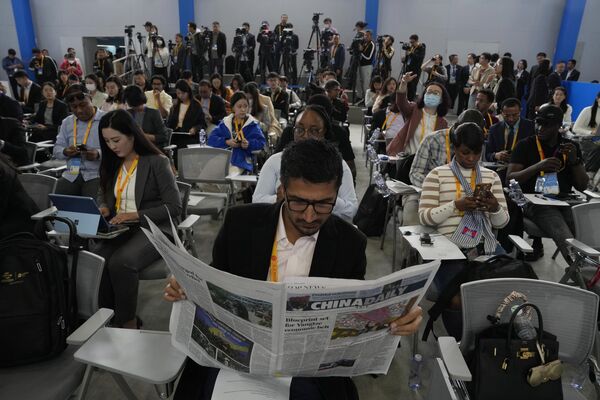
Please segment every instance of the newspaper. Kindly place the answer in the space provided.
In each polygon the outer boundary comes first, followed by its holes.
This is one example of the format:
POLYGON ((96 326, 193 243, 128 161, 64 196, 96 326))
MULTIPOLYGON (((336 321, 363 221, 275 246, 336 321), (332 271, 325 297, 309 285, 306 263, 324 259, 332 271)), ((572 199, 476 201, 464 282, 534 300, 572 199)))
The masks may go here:
POLYGON ((149 220, 150 230, 143 229, 149 240, 165 260, 172 273, 185 291, 187 300, 174 303, 170 323, 173 345, 201 365, 260 375, 277 376, 352 376, 373 373, 387 373, 401 338, 389 333, 390 323, 407 313, 420 302, 439 267, 439 261, 412 267, 372 281, 301 277, 297 277, 278 283, 248 279, 217 270, 187 253, 178 238, 175 245, 149 220))

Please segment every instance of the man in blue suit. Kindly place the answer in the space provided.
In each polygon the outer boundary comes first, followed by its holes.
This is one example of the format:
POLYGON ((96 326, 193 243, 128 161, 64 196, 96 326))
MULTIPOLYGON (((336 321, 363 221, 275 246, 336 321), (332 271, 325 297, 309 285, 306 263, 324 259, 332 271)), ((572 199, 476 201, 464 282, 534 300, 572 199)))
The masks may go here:
POLYGON ((341 81, 343 74, 343 69, 345 61, 345 49, 344 45, 340 43, 340 37, 337 33, 333 35, 333 43, 331 47, 330 54, 330 68, 336 73, 338 81, 341 81))

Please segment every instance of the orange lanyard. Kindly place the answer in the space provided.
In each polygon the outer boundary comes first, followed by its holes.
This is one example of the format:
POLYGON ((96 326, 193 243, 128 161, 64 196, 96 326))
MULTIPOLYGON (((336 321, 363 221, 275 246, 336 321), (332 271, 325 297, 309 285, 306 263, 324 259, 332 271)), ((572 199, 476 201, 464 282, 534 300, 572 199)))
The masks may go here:
POLYGON ((446 149, 447 163, 450 163, 451 161, 451 157, 450 140, 449 135, 450 129, 448 129, 446 130, 445 139, 445 145, 446 149))
MULTIPOLYGON (((536 134, 535 139, 536 137, 536 143, 538 151, 540 157, 540 161, 542 161, 545 159, 545 155, 540 142, 539 139, 539 138, 536 134)), ((563 154, 563 165, 566 165, 566 154, 563 154)), ((540 171, 540 176, 544 176, 544 171, 540 171)))
MULTIPOLYGON (((96 111, 97 110, 95 110, 93 115, 89 121, 88 122, 87 127, 82 144, 85 145, 87 142, 88 137, 93 123, 96 111)), ((75 116, 74 121, 74 126, 73 131, 74 129, 73 138, 73 145, 77 147, 77 119, 75 116)))
POLYGON ((119 171, 116 188, 117 188, 117 194, 115 206, 117 214, 119 211, 123 192, 127 185, 131 177, 137 166, 139 160, 139 156, 138 154, 126 174, 123 184, 121 185, 122 174, 123 170, 123 164, 119 171))
POLYGON ((275 238, 272 249, 270 261, 270 281, 273 282, 277 282, 278 280, 278 267, 277 246, 277 238, 275 238))
POLYGON ((398 114, 391 112, 386 118, 383 125, 382 124, 381 130, 385 130, 390 127, 391 127, 398 115, 398 114), (394 115, 390 122, 389 120, 389 116, 394 115), (388 120, 389 122, 389 126, 388 124, 388 120))
MULTIPOLYGON (((510 150, 514 150, 515 147, 517 142, 519 130, 518 128, 514 133, 514 135, 512 143, 510 150)), ((507 129, 505 126, 505 150, 509 149, 508 148, 508 142, 509 134, 507 133, 507 129)))
POLYGON ((242 128, 243 128, 242 124, 238 125, 237 121, 234 117, 234 127, 236 136, 234 139, 238 140, 242 140, 246 138, 245 137, 242 128))

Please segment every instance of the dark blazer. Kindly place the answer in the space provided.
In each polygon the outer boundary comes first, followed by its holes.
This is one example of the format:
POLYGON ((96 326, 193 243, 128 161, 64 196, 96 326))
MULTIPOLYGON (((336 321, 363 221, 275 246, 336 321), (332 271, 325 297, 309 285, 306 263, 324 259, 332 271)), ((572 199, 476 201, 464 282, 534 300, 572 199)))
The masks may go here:
POLYGON ((41 69, 41 74, 38 73, 38 67, 40 63, 34 56, 29 64, 29 70, 34 71, 36 82, 40 85, 49 81, 54 83, 57 79, 58 68, 56 62, 50 57, 44 57, 43 61, 43 65, 41 69))
MULTIPOLYGON (((33 113, 34 111, 35 104, 40 103, 43 99, 41 87, 36 83, 32 82, 30 90, 28 96, 27 101, 23 107, 23 111, 26 113, 33 113)), ((19 101, 22 97, 22 94, 24 89, 21 86, 19 89, 18 97, 19 101)))
POLYGON ((469 65, 464 65, 466 66, 461 66, 461 68, 457 76, 457 84, 458 84, 460 88, 465 88, 467 84, 470 76, 469 65))
POLYGON ((504 78, 499 81, 498 85, 498 89, 495 96, 496 102, 498 106, 498 109, 500 109, 503 101, 507 99, 516 97, 516 89, 514 80, 504 78))
POLYGON ((338 69, 343 71, 343 69, 345 61, 345 54, 346 50, 344 45, 340 43, 338 47, 334 56, 331 61, 331 67, 336 73, 338 69))
POLYGON ((549 94, 551 95, 556 87, 561 86, 561 76, 555 71, 548 75, 547 82, 549 94))
MULTIPOLYGON (((462 88, 461 83, 462 85, 461 78, 462 66, 458 65, 456 65, 456 85, 457 85, 462 88)), ((450 84, 451 72, 451 66, 452 65, 448 64, 445 67, 447 76, 448 78, 447 82, 448 86, 450 84)), ((468 76, 467 79, 468 81, 468 76)))
MULTIPOLYGON (((174 220, 178 220, 181 215, 182 209, 180 194, 168 158, 162 155, 148 155, 140 157, 136 171, 135 194, 135 199, 137 211, 140 217, 140 226, 149 228, 145 216, 150 218, 163 232, 172 235, 169 220, 169 214, 174 220)), ((115 215, 115 205, 116 201, 113 190, 118 174, 117 170, 110 185, 111 190, 106 193, 101 186, 98 196, 98 204, 102 207, 106 207, 111 211, 111 215, 115 215)))
MULTIPOLYGON (((530 75, 528 71, 524 70, 521 75, 517 80, 517 98, 520 100, 525 96, 526 92, 527 85, 529 84, 530 79, 530 75)), ((515 71, 515 75, 516 77, 516 73, 515 71)))
POLYGON ((94 62, 93 67, 94 71, 99 74, 100 72, 105 77, 103 78, 108 78, 110 76, 114 73, 114 70, 112 62, 109 58, 105 58, 103 59, 98 59, 94 62))
MULTIPOLYGON (((164 123, 159 111, 155 109, 152 109, 145 107, 144 112, 142 123, 142 130, 146 133, 151 134, 155 136, 156 141, 155 143, 157 147, 161 148, 167 144, 168 136, 168 130, 164 123)), ((136 110, 132 109, 127 110, 135 117, 136 110)))
POLYGON ((532 116, 535 112, 535 107, 540 106, 548 101, 548 89, 547 76, 542 75, 538 74, 533 81, 529 91, 529 95, 527 103, 528 111, 528 116, 532 116))
MULTIPOLYGON (((197 100, 193 99, 192 100, 183 121, 183 126, 178 128, 182 131, 189 132, 193 126, 198 130, 207 128, 203 110, 201 104, 197 100)), ((179 116, 180 102, 176 100, 176 104, 171 109, 167 122, 167 127, 177 131, 179 116)))
MULTIPOLYGON (((505 126, 504 122, 498 122, 491 127, 488 133, 488 141, 485 147, 486 155, 485 153, 486 160, 491 162, 495 161, 494 153, 506 150, 505 149, 505 126)), ((517 142, 535 134, 535 126, 533 121, 521 117, 519 122, 517 142)), ((512 144, 512 140, 508 145, 510 147, 512 144)))
POLYGON ((264 93, 270 97, 273 104, 274 110, 281 110, 281 118, 287 119, 289 111, 289 96, 287 92, 281 89, 278 94, 274 97, 270 90, 264 93))
POLYGON ((567 75, 569 71, 565 69, 565 71, 561 74, 561 78, 562 80, 573 81, 578 81, 580 76, 580 71, 576 70, 578 69, 573 69, 571 72, 571 73, 567 79, 567 75))
POLYGON ((23 110, 19 102, 1 92, 0 93, 0 117, 7 117, 14 118, 21 121, 23 118, 23 110))
POLYGON ((29 160, 26 148, 25 147, 26 137, 25 130, 21 122, 15 119, 2 117, 0 120, 0 139, 4 141, 4 145, 0 150, 0 152, 6 154, 12 161, 15 165, 19 166, 28 164, 29 160))
MULTIPOLYGON (((63 119, 67 117, 69 113, 68 105, 57 99, 55 99, 52 111, 52 125, 47 128, 57 131, 58 127, 62 124, 63 119)), ((34 122, 45 125, 45 120, 44 116, 46 109, 47 101, 41 102, 37 112, 34 117, 34 122)))
POLYGON ((218 125, 221 120, 226 116, 226 110, 225 103, 223 98, 213 93, 210 100, 209 113, 211 117, 213 125, 218 125))
MULTIPOLYGON (((217 53, 220 59, 222 57, 226 54, 227 51, 226 42, 226 36, 223 32, 219 32, 217 36, 217 53)), ((209 36, 210 36, 210 46, 208 50, 209 51, 208 55, 210 59, 210 54, 213 44, 213 33, 211 32, 209 36)))

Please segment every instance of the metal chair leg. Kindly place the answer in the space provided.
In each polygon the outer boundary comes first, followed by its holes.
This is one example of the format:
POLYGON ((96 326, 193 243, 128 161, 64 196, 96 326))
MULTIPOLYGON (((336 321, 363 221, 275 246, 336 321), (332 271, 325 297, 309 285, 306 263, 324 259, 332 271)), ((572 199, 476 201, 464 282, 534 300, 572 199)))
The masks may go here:
POLYGON ((390 208, 390 203, 392 196, 389 196, 386 205, 386 214, 384 220, 383 232, 382 233, 380 243, 380 249, 383 250, 384 246, 384 241, 386 236, 387 228, 389 221, 391 217, 390 208))
POLYGON ((557 248, 554 253, 552 257, 552 260, 556 260, 556 259, 560 252, 558 248, 557 248))
POLYGON ((110 372, 110 374, 113 378, 124 394, 129 400, 137 400, 137 398, 132 390, 125 380, 123 376, 112 372, 110 372))
POLYGON ((174 383, 174 382, 175 381, 164 384, 158 385, 154 385, 155 390, 157 394, 160 399, 166 399, 170 398, 173 393, 174 383))
POLYGON ((76 397, 77 400, 81 400, 85 399, 93 371, 93 367, 91 365, 87 365, 85 370, 83 379, 78 390, 76 397))

